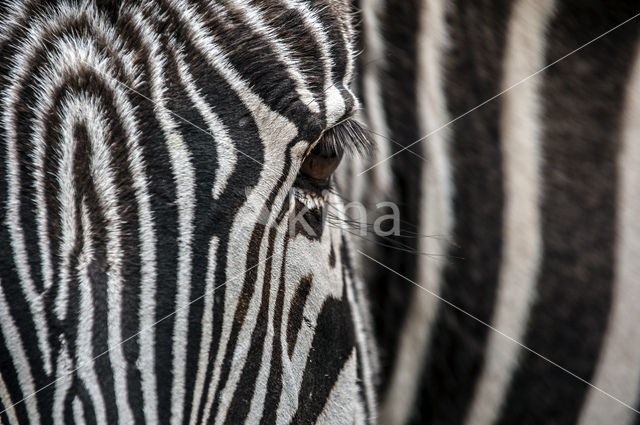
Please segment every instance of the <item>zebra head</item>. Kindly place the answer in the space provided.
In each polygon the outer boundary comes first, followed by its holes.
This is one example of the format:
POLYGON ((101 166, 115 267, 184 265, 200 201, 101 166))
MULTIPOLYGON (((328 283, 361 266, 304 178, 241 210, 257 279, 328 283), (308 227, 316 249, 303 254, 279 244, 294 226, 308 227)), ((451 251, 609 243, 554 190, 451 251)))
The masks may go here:
POLYGON ((14 2, 0 8, 1 90, 0 239, 4 250, 0 267, 0 357, 0 398, 3 421, 119 423, 258 423, 367 422, 373 414, 369 356, 361 296, 343 228, 326 224, 326 216, 339 215, 340 201, 330 178, 343 152, 363 145, 360 129, 351 119, 358 104, 349 86, 353 70, 352 26, 347 5, 339 1, 199 2, 164 0, 107 7, 89 2, 63 1, 45 5, 14 2))

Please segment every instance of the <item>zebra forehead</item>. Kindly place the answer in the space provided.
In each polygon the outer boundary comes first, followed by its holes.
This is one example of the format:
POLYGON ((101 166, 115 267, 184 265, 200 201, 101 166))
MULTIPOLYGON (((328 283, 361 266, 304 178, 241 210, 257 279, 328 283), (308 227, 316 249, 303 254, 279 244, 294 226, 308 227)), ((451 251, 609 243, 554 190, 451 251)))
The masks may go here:
MULTIPOLYGON (((165 0, 140 5, 133 2, 110 5, 87 3, 81 7, 65 1, 26 7, 14 4, 10 10, 12 15, 22 15, 21 19, 6 19, 10 25, 0 30, 0 42, 24 51, 46 51, 52 43, 65 58, 63 72, 101 67, 107 60, 111 69, 98 69, 101 74, 136 89, 141 85, 152 84, 140 58, 148 58, 156 69, 187 68, 202 92, 219 83, 209 76, 215 71, 235 92, 251 94, 238 98, 219 96, 213 104, 223 104, 218 113, 222 115, 237 115, 236 122, 249 115, 262 130, 271 127, 272 134, 260 130, 262 142, 285 144, 296 136, 303 140, 313 141, 326 129, 353 113, 357 107, 357 102, 349 87, 353 72, 353 30, 345 2, 333 0, 308 1, 286 0, 277 3, 265 1, 244 2, 233 0, 224 3, 206 2, 187 3, 181 0, 165 0), (69 44, 86 47, 69 50, 69 44)), ((33 67, 35 57, 25 59, 23 69, 33 67)))

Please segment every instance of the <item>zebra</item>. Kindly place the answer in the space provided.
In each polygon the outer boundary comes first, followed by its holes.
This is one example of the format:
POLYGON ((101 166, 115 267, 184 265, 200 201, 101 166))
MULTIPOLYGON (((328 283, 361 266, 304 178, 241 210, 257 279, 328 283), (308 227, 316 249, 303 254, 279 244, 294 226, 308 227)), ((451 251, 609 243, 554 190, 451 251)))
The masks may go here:
POLYGON ((377 412, 374 390, 376 359, 365 294, 348 233, 341 226, 327 226, 318 218, 329 205, 339 209, 341 202, 331 177, 342 156, 369 149, 364 129, 353 118, 359 106, 350 86, 355 66, 355 35, 350 4, 341 0, 215 1, 170 0, 113 2, 96 0, 4 1, 0 7, 0 298, 0 423, 41 423, 265 423, 374 423, 377 412))
POLYGON ((2 5, 0 164, 2 262, 0 268, 0 417, 3 422, 134 423, 180 422, 407 423, 637 423, 640 346, 633 320, 639 316, 634 254, 638 252, 636 147, 639 76, 636 10, 626 3, 518 0, 497 2, 360 0, 361 38, 356 40, 349 3, 336 1, 219 2, 159 1, 147 4, 66 0, 44 4, 13 2, 2 5), (390 246, 363 244, 360 260, 344 228, 325 226, 319 217, 348 193, 370 205, 389 194, 402 209, 403 233, 390 246), (359 106, 349 86, 355 72, 362 112, 379 146, 372 159, 352 157, 336 189, 330 179, 344 151, 365 150, 365 132, 352 118, 359 106), (381 354, 379 414, 374 393, 377 349, 381 354), (367 291, 378 342, 370 338, 367 291), (366 289, 358 278, 358 268, 369 269, 366 289), (358 65, 353 61, 358 42, 362 51, 358 65))
POLYGON ((379 147, 371 159, 352 160, 346 178, 366 177, 347 195, 357 200, 390 195, 402 210, 401 236, 360 247, 372 311, 381 367, 379 382, 379 422, 385 424, 640 424, 640 267, 639 187, 640 39, 637 3, 618 1, 529 0, 481 1, 407 0, 360 0, 359 76, 355 85, 363 105, 362 113, 379 147))

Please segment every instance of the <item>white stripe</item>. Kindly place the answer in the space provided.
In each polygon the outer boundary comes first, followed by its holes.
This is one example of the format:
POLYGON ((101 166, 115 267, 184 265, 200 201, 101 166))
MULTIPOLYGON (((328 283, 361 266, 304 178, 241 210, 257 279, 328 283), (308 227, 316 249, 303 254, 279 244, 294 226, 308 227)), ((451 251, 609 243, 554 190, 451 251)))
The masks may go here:
POLYGON ((350 2, 336 2, 335 6, 335 13, 341 22, 341 32, 345 45, 345 49, 347 53, 345 72, 342 82, 344 88, 348 90, 350 94, 354 95, 354 99, 357 105, 358 100, 350 88, 354 76, 356 52, 354 48, 354 41, 356 34, 353 25, 354 20, 350 2))
MULTIPOLYGON (((56 196, 59 202, 60 228, 60 246, 58 254, 60 265, 58 281, 56 283, 58 290, 55 301, 54 310, 59 320, 64 322, 67 313, 70 281, 75 272, 70 267, 72 260, 71 256, 76 238, 76 203, 75 196, 76 192, 74 168, 74 160, 76 145, 76 140, 73 134, 73 128, 76 118, 73 114, 73 102, 68 95, 63 110, 72 109, 67 113, 62 112, 63 120, 61 126, 61 139, 58 153, 59 160, 55 169, 55 175, 59 190, 56 196)), ((81 109, 82 105, 75 109, 81 109)), ((51 157, 50 161, 55 160, 51 157)))
MULTIPOLYGON (((19 331, 10 313, 1 280, 0 282, 0 328, 12 361, 13 367, 17 375, 18 380, 23 396, 28 418, 31 423, 40 423, 40 417, 36 403, 36 399, 33 395, 36 389, 31 372, 30 363, 25 353, 19 331)), ((6 410, 11 404, 4 406, 6 410)))
MULTIPOLYGON (((390 386, 381 407, 381 423, 404 424, 409 417, 418 385, 431 332, 439 306, 437 298, 424 295, 416 289, 412 298, 404 328, 401 333, 399 347, 390 386)), ((428 133, 436 123, 448 121, 444 92, 443 61, 449 38, 445 22, 445 3, 441 0, 427 0, 422 6, 418 39, 418 74, 417 78, 418 110, 421 125, 420 133, 428 133)), ((426 156, 429 162, 423 166, 420 233, 426 235, 441 235, 445 238, 425 237, 419 239, 419 251, 437 255, 446 255, 448 251, 446 241, 452 230, 452 205, 453 187, 447 146, 449 134, 446 130, 434 135, 426 146, 426 156)), ((445 261, 426 256, 418 264, 419 284, 436 294, 440 292, 445 261)))
POLYGON ((3 413, 6 414, 9 421, 9 424, 14 425, 19 425, 19 424, 14 408, 14 404, 12 401, 8 390, 1 374, 0 375, 0 400, 2 404, 3 413))
MULTIPOLYGON (((335 82, 351 96, 355 103, 354 108, 356 111, 359 107, 359 103, 357 98, 350 88, 350 84, 353 76, 354 64, 354 59, 352 42, 350 21, 351 17, 347 6, 343 4, 337 3, 334 6, 334 13, 341 22, 340 34, 344 43, 346 55, 346 61, 345 72, 341 80, 335 82)), ((345 100, 342 94, 334 84, 326 91, 327 95, 326 105, 327 109, 327 124, 329 127, 334 125, 347 113, 345 100), (333 99, 334 95, 338 98, 333 99)))
POLYGON ((55 385, 53 400, 53 423, 61 425, 65 423, 64 416, 64 406, 65 400, 74 378, 72 362, 68 352, 66 338, 60 337, 61 346, 58 357, 57 362, 55 385))
POLYGON ((198 361, 198 366, 194 388, 194 396, 191 410, 190 425, 196 425, 198 413, 204 389, 204 383, 209 362, 210 349, 212 341, 213 319, 214 293, 215 273, 217 266, 217 260, 218 238, 214 236, 210 240, 208 259, 208 265, 206 274, 204 300, 202 323, 202 331, 200 341, 200 349, 198 361))
MULTIPOLYGON (((640 261, 640 222, 637 215, 640 210, 640 123, 638 119, 640 115, 640 46, 637 45, 635 62, 627 90, 627 97, 621 136, 621 147, 618 156, 618 172, 617 229, 616 256, 614 273, 615 283, 608 327, 593 383, 596 387, 601 388, 621 400, 632 405, 638 401, 640 378, 640 327, 637 322, 640 317, 640 261)), ((580 420, 580 425, 618 424, 633 424, 637 419, 637 415, 631 410, 591 388, 587 396, 580 420)))
POLYGON ((339 89, 335 85, 331 85, 325 92, 326 94, 325 98, 326 114, 326 126, 330 127, 337 123, 339 119, 343 116, 346 111, 346 107, 345 102, 339 89))
POLYGON ((74 420, 76 424, 84 424, 86 423, 84 414, 84 410, 81 401, 77 398, 79 397, 74 397, 74 399, 72 403, 73 414, 74 420))
MULTIPOLYGON (((191 289, 191 243, 193 235, 193 221, 195 201, 195 177, 188 149, 179 133, 166 129, 167 133, 165 135, 170 156, 177 194, 179 247, 178 260, 176 305, 177 309, 175 316, 173 335, 173 363, 172 404, 172 423, 177 424, 182 423, 185 390, 186 354, 188 331, 189 304, 191 289)), ((161 108, 156 104, 161 123, 166 124, 170 118, 169 114, 165 115, 161 108)))
MULTIPOLYGON (((503 114, 501 124, 505 207, 504 212, 502 261, 499 277, 496 305, 492 321, 493 326, 516 340, 522 339, 527 326, 531 303, 534 298, 542 252, 540 206, 542 124, 541 120, 539 92, 541 78, 533 78, 525 84, 515 87, 503 96, 503 114)), ((545 30, 554 10, 554 0, 520 0, 514 7, 508 30, 502 87, 508 87, 535 72, 544 65, 546 45, 545 30)), ((496 333, 489 333, 484 366, 480 376, 466 423, 470 425, 489 425, 497 418, 522 348, 496 333)))

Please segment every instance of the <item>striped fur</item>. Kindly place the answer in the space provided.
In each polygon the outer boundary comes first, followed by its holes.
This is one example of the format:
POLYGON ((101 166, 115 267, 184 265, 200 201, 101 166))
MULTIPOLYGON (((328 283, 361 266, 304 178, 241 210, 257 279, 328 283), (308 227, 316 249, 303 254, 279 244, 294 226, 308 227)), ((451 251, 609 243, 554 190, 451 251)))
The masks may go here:
MULTIPOLYGON (((581 49, 585 44, 639 13, 637 5, 627 2, 536 0, 477 1, 409 0, 370 0, 361 2, 362 12, 362 99, 367 119, 384 131, 386 150, 393 152, 407 146, 426 158, 426 162, 406 150, 363 174, 372 186, 381 167, 390 168, 392 180, 385 183, 403 210, 402 234, 394 242, 414 249, 414 256, 380 238, 378 246, 367 245, 367 252, 382 263, 534 351, 524 348, 374 262, 367 262, 374 320, 381 357, 380 422, 387 424, 640 424, 640 385, 638 263, 640 252, 638 228, 640 180, 637 173, 640 19, 634 19, 581 49), (381 63, 369 70, 367 53, 384 52, 381 63), (370 90, 367 74, 376 72, 379 89, 370 90), (533 77, 528 77, 560 58, 564 58, 533 77), (570 372, 596 386, 591 387, 570 372)), ((360 165, 361 171, 377 162, 360 165)))
POLYGON ((1 80, 0 241, 6 249, 0 260, 0 418, 3 423, 351 423, 356 422, 478 424, 545 423, 571 424, 638 423, 640 382, 637 273, 638 239, 637 112, 639 71, 638 22, 631 22, 582 49, 583 45, 638 12, 630 3, 510 0, 497 2, 361 0, 361 38, 355 41, 347 5, 339 2, 194 2, 168 0, 146 5, 66 1, 47 3, 17 2, 2 6, 0 17, 1 80), (341 207, 338 193, 313 210, 317 199, 298 186, 297 171, 310 145, 358 108, 349 86, 354 70, 352 51, 357 41, 362 48, 358 86, 367 120, 380 147, 368 163, 356 160, 340 176, 347 199, 362 199, 370 206, 388 196, 400 205, 403 232, 388 244, 362 244, 398 274, 367 263, 373 316, 381 358, 381 408, 376 414, 372 378, 376 370, 364 291, 355 271, 359 262, 343 228, 290 227, 290 218, 302 213, 313 221, 329 205, 341 207), (518 345, 481 323, 423 293, 424 288, 525 345, 518 345), (563 60, 533 78, 528 77, 562 56, 563 60), (365 180, 354 174, 374 164, 365 180))
POLYGON ((347 6, 339 1, 200 1, 112 2, 63 0, 55 2, 4 2, 0 7, 0 242, 0 422, 14 423, 370 423, 375 415, 367 306, 346 235, 340 226, 293 227, 291 218, 301 213, 317 218, 328 205, 341 206, 337 195, 329 194, 324 205, 298 184, 297 175, 304 156, 325 131, 354 114, 358 105, 349 87, 353 72, 353 32, 347 6))

